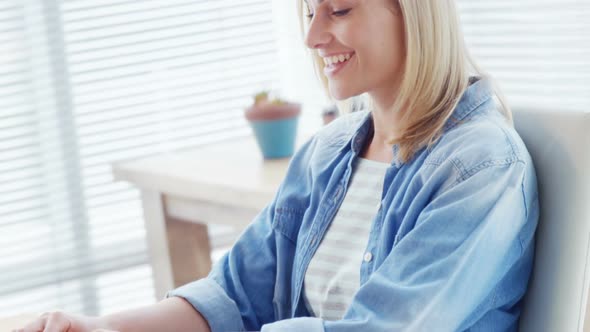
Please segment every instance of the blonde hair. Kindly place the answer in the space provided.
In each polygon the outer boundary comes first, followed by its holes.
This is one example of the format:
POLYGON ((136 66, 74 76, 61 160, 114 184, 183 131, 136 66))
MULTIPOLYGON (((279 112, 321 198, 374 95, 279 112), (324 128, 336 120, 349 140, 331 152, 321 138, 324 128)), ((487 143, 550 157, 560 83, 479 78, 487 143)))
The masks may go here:
MULTIPOLYGON (((493 87, 496 97, 507 120, 512 123, 512 115, 504 97, 492 78, 479 67, 470 55, 465 44, 460 23, 459 14, 454 0, 396 0, 404 22, 406 50, 405 63, 403 67, 403 76, 392 111, 401 112, 401 135, 393 139, 390 143, 399 145, 399 158, 405 162, 411 159, 416 151, 425 146, 431 147, 441 136, 444 127, 469 85, 469 76, 474 75, 488 79, 493 87)), ((312 51, 313 60, 316 73, 329 97, 328 80, 322 71, 324 64, 323 60, 317 53, 312 51)), ((302 34, 305 34, 306 21, 304 14, 306 10, 304 0, 297 0, 302 34)), ((338 104, 345 112, 349 110, 353 102, 350 99, 338 104)))

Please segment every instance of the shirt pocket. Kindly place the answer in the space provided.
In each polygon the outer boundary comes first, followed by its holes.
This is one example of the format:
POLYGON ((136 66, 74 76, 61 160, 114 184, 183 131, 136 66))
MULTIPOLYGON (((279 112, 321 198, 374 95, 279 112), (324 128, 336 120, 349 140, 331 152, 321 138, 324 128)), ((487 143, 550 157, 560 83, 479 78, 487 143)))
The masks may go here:
POLYGON ((273 221, 273 227, 275 231, 284 236, 288 238, 291 242, 296 243, 300 225, 304 214, 304 212, 300 210, 287 207, 277 207, 275 213, 275 217, 273 221))

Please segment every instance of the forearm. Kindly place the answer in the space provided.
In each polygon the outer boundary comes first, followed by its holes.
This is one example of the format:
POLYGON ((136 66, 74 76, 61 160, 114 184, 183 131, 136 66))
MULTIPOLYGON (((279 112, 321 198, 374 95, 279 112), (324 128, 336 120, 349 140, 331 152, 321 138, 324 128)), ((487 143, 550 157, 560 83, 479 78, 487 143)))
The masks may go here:
POLYGON ((136 309, 129 310, 109 315, 103 317, 104 323, 110 329, 122 332, 143 332, 182 331, 211 332, 207 322, 200 313, 193 308, 192 305, 183 299, 177 297, 173 297, 164 300, 154 305, 136 309))

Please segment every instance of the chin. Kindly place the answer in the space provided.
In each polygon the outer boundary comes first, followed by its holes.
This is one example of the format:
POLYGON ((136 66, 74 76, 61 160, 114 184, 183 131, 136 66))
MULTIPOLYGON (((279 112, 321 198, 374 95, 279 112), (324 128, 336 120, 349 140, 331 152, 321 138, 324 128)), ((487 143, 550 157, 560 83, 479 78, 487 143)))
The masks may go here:
POLYGON ((352 90, 354 89, 347 88, 343 86, 338 86, 330 83, 329 87, 330 95, 330 96, 336 100, 341 101, 355 96, 359 94, 354 91, 352 90))

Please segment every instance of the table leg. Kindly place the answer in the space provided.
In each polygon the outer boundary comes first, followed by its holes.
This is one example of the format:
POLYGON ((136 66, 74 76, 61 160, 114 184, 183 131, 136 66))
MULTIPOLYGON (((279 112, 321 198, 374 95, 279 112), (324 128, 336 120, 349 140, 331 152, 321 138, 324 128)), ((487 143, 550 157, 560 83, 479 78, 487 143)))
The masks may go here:
POLYGON ((162 299, 168 291, 187 283, 207 276, 211 268, 211 251, 207 225, 194 222, 185 221, 168 215, 162 195, 156 191, 142 190, 142 199, 150 260, 153 271, 155 293, 158 300, 162 299))
POLYGON ((169 252, 167 235, 166 234, 166 222, 165 211, 162 197, 160 193, 150 190, 142 190, 142 202, 144 214, 147 242, 151 265, 153 270, 153 274, 155 293, 157 300, 163 299, 166 293, 174 287, 172 267, 169 252))
POLYGON ((207 225, 180 220, 167 215, 166 220, 166 225, 174 283, 176 287, 207 276, 211 269, 211 252, 207 225))

